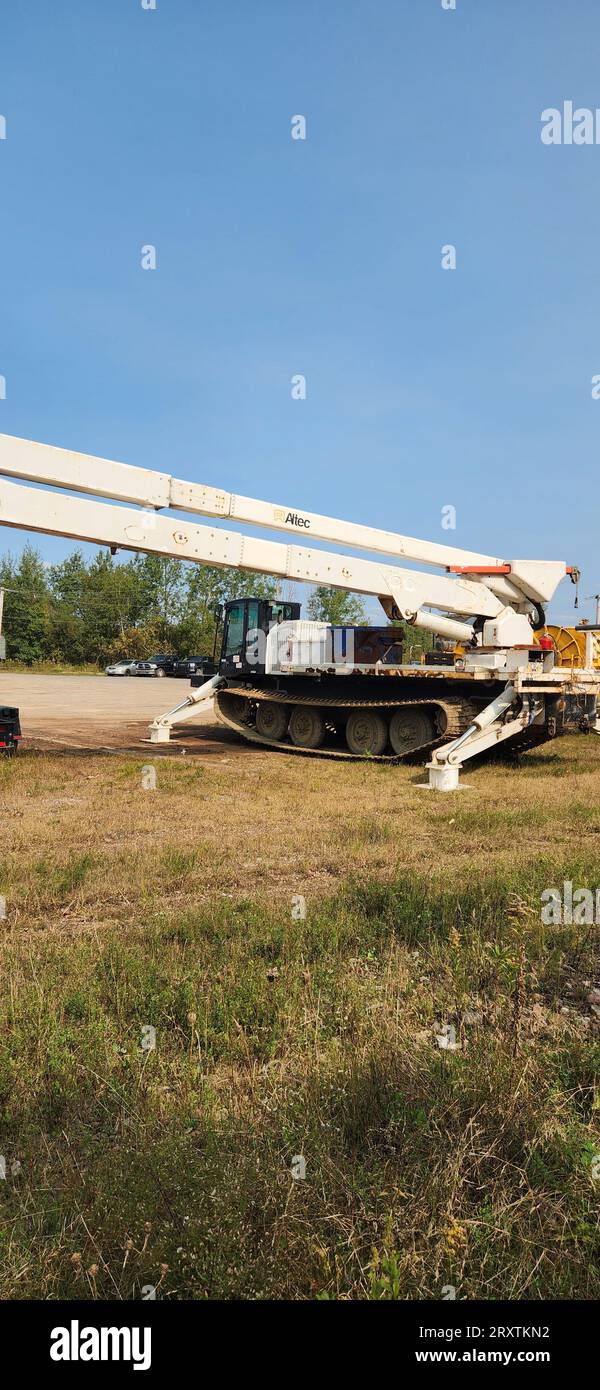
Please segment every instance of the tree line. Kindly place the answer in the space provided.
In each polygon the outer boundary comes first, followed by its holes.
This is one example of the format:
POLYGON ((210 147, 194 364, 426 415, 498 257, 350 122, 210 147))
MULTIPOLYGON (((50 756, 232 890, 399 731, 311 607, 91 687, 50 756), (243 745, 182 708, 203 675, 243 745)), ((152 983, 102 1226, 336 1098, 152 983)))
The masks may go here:
MULTIPOLYGON (((7 658, 30 665, 41 661, 80 665, 102 665, 121 658, 142 659, 159 650, 173 652, 178 656, 211 654, 215 638, 217 605, 235 597, 288 598, 279 580, 241 570, 201 566, 153 555, 136 555, 129 559, 115 558, 109 550, 100 550, 89 560, 78 548, 59 564, 48 564, 37 549, 28 543, 18 559, 6 554, 0 561, 0 588, 5 590, 3 626, 7 658)), ((321 585, 311 592, 307 606, 308 616, 336 623, 359 623, 366 620, 362 603, 358 596, 321 585)))

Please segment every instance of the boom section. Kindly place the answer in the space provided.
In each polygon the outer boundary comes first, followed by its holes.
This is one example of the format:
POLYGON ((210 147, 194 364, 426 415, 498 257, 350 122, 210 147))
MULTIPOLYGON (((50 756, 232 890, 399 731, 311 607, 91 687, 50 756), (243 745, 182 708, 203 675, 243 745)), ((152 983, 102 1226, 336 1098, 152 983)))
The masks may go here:
MULTIPOLYGON (((526 612, 530 603, 548 602, 568 568, 562 561, 507 561, 447 545, 422 540, 354 523, 233 494, 220 489, 177 479, 169 475, 6 435, 0 434, 0 474, 140 506, 158 512, 168 508, 220 519, 229 518, 261 528, 284 531, 303 542, 312 539, 331 541, 348 549, 401 557, 456 573, 466 593, 476 588, 481 590, 477 614, 494 617, 487 606, 490 592, 499 600, 526 612)), ((420 602, 448 609, 448 602, 437 600, 437 582, 431 582, 429 594, 420 588, 420 602)), ((371 583, 363 588, 357 583, 353 586, 368 594, 374 592, 371 583)), ((455 605, 451 611, 472 613, 473 609, 455 605)), ((313 582, 338 583, 333 578, 313 582)))
POLYGON ((362 558, 245 535, 146 510, 128 508, 0 481, 0 525, 87 541, 114 548, 153 553, 213 566, 240 568, 297 581, 332 586, 369 595, 392 598, 405 617, 415 615, 422 605, 430 605, 450 613, 472 616, 496 617, 502 608, 500 600, 481 583, 415 571, 362 558))
POLYGON ((285 531, 305 541, 312 537, 348 547, 417 561, 445 569, 464 566, 483 567, 486 571, 503 567, 503 559, 439 543, 425 541, 364 525, 309 512, 286 504, 273 503, 235 494, 207 485, 180 480, 170 475, 6 435, 0 433, 0 474, 157 509, 169 508, 213 518, 230 519, 267 529, 285 531))

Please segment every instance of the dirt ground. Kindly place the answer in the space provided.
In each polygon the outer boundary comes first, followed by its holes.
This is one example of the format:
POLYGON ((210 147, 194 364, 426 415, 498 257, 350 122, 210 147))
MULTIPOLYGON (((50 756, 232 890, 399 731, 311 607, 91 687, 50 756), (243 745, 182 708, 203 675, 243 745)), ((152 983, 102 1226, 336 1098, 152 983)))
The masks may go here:
MULTIPOLYGON (((24 748, 51 749, 146 750, 149 723, 182 702, 190 692, 189 681, 166 678, 161 679, 12 673, 0 671, 0 704, 18 706, 20 713, 24 748)), ((246 751, 241 741, 217 722, 211 700, 199 708, 192 722, 175 731, 170 745, 154 745, 155 756, 167 756, 171 753, 181 754, 182 748, 191 756, 218 755, 226 748, 229 756, 246 751)))

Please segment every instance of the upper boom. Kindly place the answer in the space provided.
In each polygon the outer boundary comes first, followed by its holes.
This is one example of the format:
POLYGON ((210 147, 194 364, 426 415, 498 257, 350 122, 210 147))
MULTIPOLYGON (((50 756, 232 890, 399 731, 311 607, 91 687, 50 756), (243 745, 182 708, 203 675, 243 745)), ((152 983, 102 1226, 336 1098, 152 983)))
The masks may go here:
POLYGON ((535 619, 568 570, 563 562, 506 561, 490 556, 311 513, 302 512, 195 483, 181 481, 169 475, 0 434, 0 473, 81 493, 137 504, 135 511, 7 483, 0 484, 0 524, 119 547, 158 553, 217 566, 236 566, 305 582, 329 585, 379 597, 387 613, 466 640, 473 637, 472 626, 425 612, 429 606, 467 618, 495 620, 486 638, 490 645, 528 643, 529 617, 535 619), (156 514, 166 508, 217 518, 227 517, 274 530, 290 531, 304 542, 313 537, 355 549, 403 557, 456 573, 456 578, 436 576, 373 560, 249 537, 156 514))
POLYGON ((348 547, 410 559, 443 568, 458 566, 498 567, 504 565, 502 559, 438 543, 428 542, 367 526, 230 493, 207 485, 184 481, 163 473, 6 435, 0 434, 0 473, 36 482, 161 510, 168 508, 215 518, 228 518, 273 530, 284 530, 295 534, 303 541, 309 538, 332 541, 348 547))

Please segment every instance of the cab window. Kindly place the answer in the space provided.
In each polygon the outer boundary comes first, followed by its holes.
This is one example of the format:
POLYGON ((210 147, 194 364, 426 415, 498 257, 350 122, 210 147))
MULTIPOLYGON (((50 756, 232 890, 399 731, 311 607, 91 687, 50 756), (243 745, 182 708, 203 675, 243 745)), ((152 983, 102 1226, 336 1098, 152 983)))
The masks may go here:
POLYGON ((226 656, 230 656, 241 652, 244 634, 244 605, 240 603, 234 605, 229 609, 227 619, 227 631, 225 651, 226 656))
POLYGON ((291 620, 293 611, 291 603, 275 603, 270 605, 269 616, 269 626, 291 620))
POLYGON ((262 635, 259 631, 259 606, 258 601, 250 601, 247 606, 246 653, 246 661, 252 666, 257 664, 259 660, 259 647, 260 639, 262 635))

